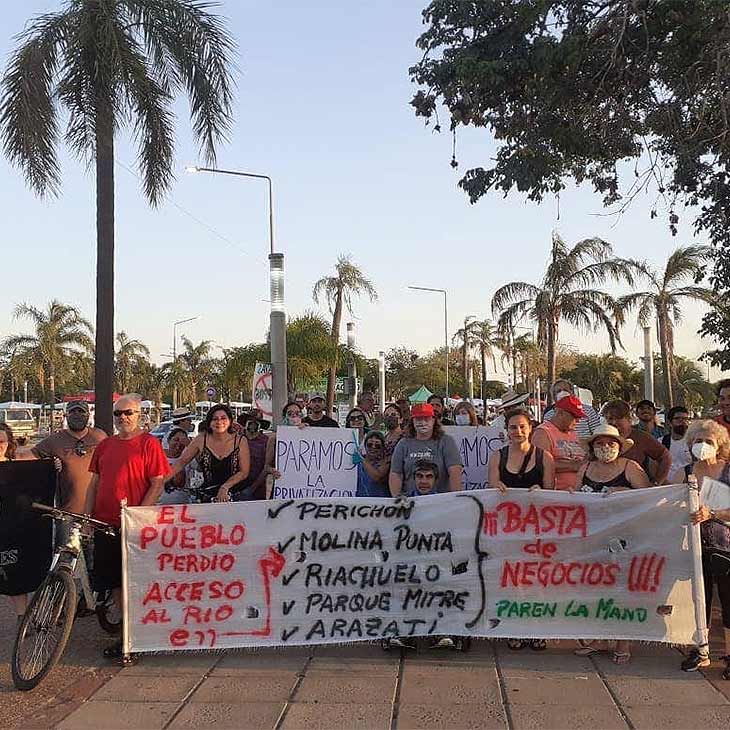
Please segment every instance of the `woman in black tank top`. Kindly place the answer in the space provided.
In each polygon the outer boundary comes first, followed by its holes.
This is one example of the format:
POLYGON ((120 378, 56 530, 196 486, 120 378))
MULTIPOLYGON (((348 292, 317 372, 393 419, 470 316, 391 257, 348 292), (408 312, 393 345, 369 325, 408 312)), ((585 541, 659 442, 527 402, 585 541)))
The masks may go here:
POLYGON ((206 418, 206 428, 185 449, 175 465, 170 480, 196 457, 204 477, 203 486, 198 490, 196 495, 201 502, 231 502, 231 495, 248 475, 250 464, 250 456, 247 440, 232 430, 233 419, 231 412, 227 405, 217 404, 210 409, 206 418))
POLYGON ((505 424, 509 440, 509 444, 491 455, 489 462, 489 486, 504 491, 508 488, 554 488, 554 463, 551 454, 531 444, 530 437, 532 430, 529 411, 522 409, 516 409, 505 414, 505 424))
POLYGON ((582 492, 607 493, 628 489, 649 487, 649 478, 639 464, 620 455, 621 451, 626 451, 634 443, 627 439, 623 439, 616 428, 607 424, 601 424, 594 431, 587 443, 589 451, 588 460, 579 470, 576 480, 576 488, 582 492))

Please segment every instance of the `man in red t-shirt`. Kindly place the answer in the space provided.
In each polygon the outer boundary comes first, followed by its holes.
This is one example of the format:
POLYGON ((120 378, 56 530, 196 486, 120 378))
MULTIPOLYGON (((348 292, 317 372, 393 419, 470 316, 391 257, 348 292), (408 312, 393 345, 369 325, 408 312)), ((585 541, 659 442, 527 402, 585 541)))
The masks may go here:
MULTIPOLYGON (((158 440, 140 427, 141 397, 135 394, 120 396, 114 407, 114 419, 118 434, 102 441, 95 450, 89 468, 93 475, 87 492, 86 511, 98 519, 119 527, 121 523, 121 501, 127 499, 127 506, 147 506, 156 504, 163 490, 165 479, 170 470, 167 459, 158 440)), ((94 541, 94 562, 93 579, 95 591, 111 590, 118 606, 122 607, 121 536, 112 537, 96 531, 94 541)), ((104 655, 109 658, 120 658, 122 653, 121 641, 104 650, 104 655)))

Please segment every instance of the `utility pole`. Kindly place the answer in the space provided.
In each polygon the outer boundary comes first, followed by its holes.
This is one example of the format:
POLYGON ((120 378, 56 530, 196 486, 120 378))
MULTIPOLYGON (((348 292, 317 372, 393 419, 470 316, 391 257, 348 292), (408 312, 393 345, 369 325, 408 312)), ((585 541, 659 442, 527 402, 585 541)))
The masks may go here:
POLYGON ((378 359, 379 379, 379 408, 381 415, 384 409, 386 400, 385 362, 385 352, 380 350, 378 359))

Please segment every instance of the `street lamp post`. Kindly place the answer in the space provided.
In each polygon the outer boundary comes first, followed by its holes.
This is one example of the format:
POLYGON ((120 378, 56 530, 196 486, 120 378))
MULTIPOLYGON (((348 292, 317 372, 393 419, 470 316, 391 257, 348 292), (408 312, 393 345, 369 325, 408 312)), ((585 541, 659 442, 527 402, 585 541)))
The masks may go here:
POLYGON ((445 397, 448 404, 449 397, 449 353, 448 330, 447 290, 442 289, 418 286, 410 286, 407 288, 414 290, 442 293, 444 297, 444 330, 446 355, 445 388, 445 397))
POLYGON ((274 214, 273 187, 271 178, 265 175, 239 171, 193 166, 188 166, 185 171, 193 173, 204 172, 265 180, 268 186, 269 241, 270 295, 271 306, 270 315, 270 339, 272 374, 272 423, 280 422, 282 411, 287 401, 288 384, 287 371, 286 332, 286 317, 284 297, 284 254, 274 252, 274 214))
MULTIPOLYGON (((173 369, 175 368, 176 362, 176 347, 177 339, 176 332, 177 326, 189 322, 199 319, 201 315, 196 315, 196 316, 173 322, 173 351, 172 357, 173 369)), ((178 394, 176 381, 173 386, 173 409, 177 408, 177 398, 178 394)))

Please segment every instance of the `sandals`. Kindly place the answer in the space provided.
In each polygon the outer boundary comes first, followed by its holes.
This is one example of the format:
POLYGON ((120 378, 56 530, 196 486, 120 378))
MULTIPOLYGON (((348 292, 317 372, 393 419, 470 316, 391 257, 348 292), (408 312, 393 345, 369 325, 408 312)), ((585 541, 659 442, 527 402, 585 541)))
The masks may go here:
POLYGON ((542 639, 534 639, 529 642, 530 650, 537 651, 545 651, 547 648, 547 644, 546 640, 542 639))
POLYGON ((507 639, 507 645, 510 650, 515 651, 521 650, 527 646, 529 642, 524 641, 520 639, 507 639))
POLYGON ((617 665, 623 665, 629 663, 631 659, 631 654, 628 652, 622 652, 614 651, 612 657, 612 662, 617 665))

